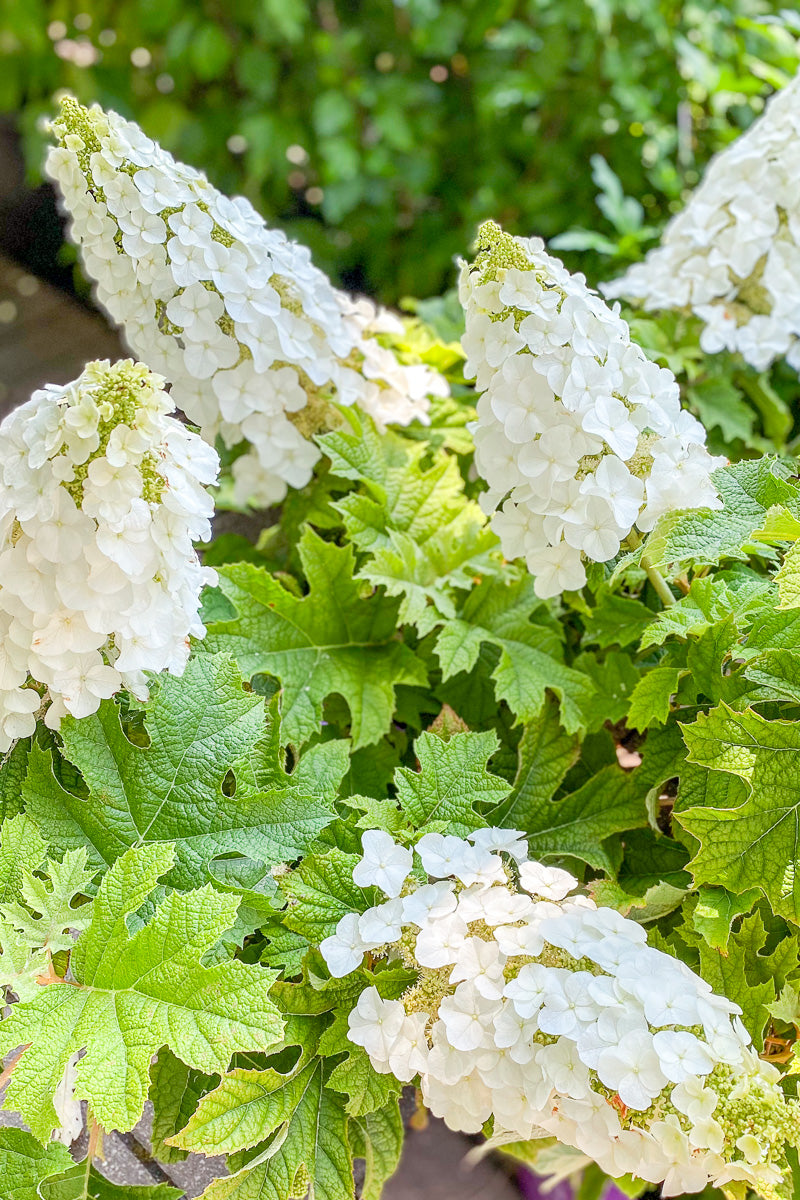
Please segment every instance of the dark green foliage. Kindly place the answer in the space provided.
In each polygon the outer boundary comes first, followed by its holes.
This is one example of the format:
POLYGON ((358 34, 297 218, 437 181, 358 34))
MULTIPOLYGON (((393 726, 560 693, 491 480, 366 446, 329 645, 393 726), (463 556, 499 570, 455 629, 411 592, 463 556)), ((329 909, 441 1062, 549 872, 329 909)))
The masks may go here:
MULTIPOLYGON (((310 245, 319 264, 346 282, 394 301, 408 293, 430 297, 452 282, 452 257, 464 253, 480 220, 493 216, 516 233, 569 234, 561 243, 601 276, 641 253, 710 155, 750 122, 767 90, 797 66, 793 43, 785 29, 757 21, 786 7, 781 0, 704 0, 688 6, 673 0, 614 0, 601 6, 580 0, 412 0, 405 4, 338 5, 331 0, 230 0, 222 6, 212 0, 90 0, 74 10, 54 0, 9 0, 4 4, 0 111, 21 111, 31 175, 39 173, 42 142, 35 123, 60 87, 132 117, 177 156, 207 171, 218 187, 248 195, 268 218, 310 245), (96 60, 78 67, 66 39, 94 45, 96 60), (73 10, 91 16, 88 28, 71 24, 73 10)), ((749 416, 733 410, 722 414, 726 434, 743 434, 749 416)), ((697 403, 719 413, 719 401, 707 390, 697 403)))

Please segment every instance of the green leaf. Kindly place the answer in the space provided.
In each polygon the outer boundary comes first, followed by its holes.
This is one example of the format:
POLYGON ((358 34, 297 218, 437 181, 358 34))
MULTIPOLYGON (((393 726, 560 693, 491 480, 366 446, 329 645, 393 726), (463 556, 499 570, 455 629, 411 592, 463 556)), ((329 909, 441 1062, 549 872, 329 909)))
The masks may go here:
POLYGON ((698 696, 705 696, 713 704, 723 699, 731 703, 752 690, 738 671, 728 671, 727 665, 732 656, 739 656, 738 635, 734 614, 730 612, 726 617, 711 626, 689 644, 686 658, 687 672, 687 686, 698 696))
POLYGON ((624 648, 640 638, 654 619, 654 614, 639 600, 612 592, 604 588, 597 598, 596 606, 583 618, 585 629, 583 641, 585 645, 597 644, 601 649, 616 645, 624 648))
MULTIPOLYGON (((38 828, 28 814, 18 814, 4 821, 0 828, 0 900, 12 905, 18 900, 25 882, 42 863, 46 847, 38 828)), ((38 993, 37 977, 47 970, 47 955, 41 948, 31 944, 30 939, 16 930, 10 922, 0 919, 0 989, 9 989, 20 1000, 27 1000, 38 993)))
POLYGON ((769 1014, 775 1019, 788 1025, 800 1026, 800 990, 790 983, 785 983, 777 999, 767 1006, 769 1014))
POLYGON ((75 908, 72 903, 77 899, 85 896, 96 873, 93 868, 87 868, 87 850, 83 847, 78 850, 66 852, 62 864, 48 859, 46 880, 26 870, 20 888, 23 904, 16 902, 0 905, 0 913, 5 921, 24 937, 26 944, 33 949, 44 949, 53 954, 73 948, 74 940, 71 931, 85 929, 89 922, 91 906, 85 903, 75 908))
POLYGON ((41 1200, 179 1200, 185 1194, 183 1190, 165 1183, 152 1186, 135 1186, 113 1183, 87 1162, 82 1162, 63 1174, 42 1184, 40 1190, 41 1200))
POLYGON ((390 1074, 380 1074, 373 1067, 365 1050, 354 1045, 349 1048, 347 1056, 335 1066, 328 1080, 328 1086, 335 1091, 346 1094, 348 1098, 345 1108, 349 1116, 360 1117, 382 1108, 399 1095, 402 1085, 390 1074))
POLYGON ((791 969, 797 965, 796 938, 785 939, 786 947, 781 943, 769 956, 763 953, 767 937, 760 914, 757 910, 742 923, 741 929, 731 936, 726 950, 716 949, 702 941, 699 948, 701 976, 715 989, 742 1007, 742 1019, 757 1047, 761 1048, 763 1030, 769 1014, 769 1007, 785 981, 786 967, 791 969))
POLYGON ((775 578, 778 588, 780 609, 790 609, 800 607, 800 542, 795 542, 786 553, 783 563, 775 578))
POLYGON ((800 889, 798 823, 800 816, 800 727, 796 722, 768 721, 751 710, 736 712, 723 704, 683 728, 690 761, 715 772, 727 773, 743 780, 747 788, 747 799, 733 807, 689 807, 676 814, 676 819, 701 845, 689 866, 697 883, 720 885, 737 894, 756 887, 765 893, 774 908, 794 920, 800 919, 800 889))
POLYGON ((289 979, 300 973, 303 960, 309 948, 309 940, 292 930, 286 928, 279 919, 275 918, 262 924, 260 931, 266 943, 260 959, 267 966, 278 969, 289 979))
POLYGON ((223 28, 209 21, 201 25, 193 34, 188 46, 189 58, 193 71, 200 80, 208 82, 221 76, 231 57, 233 48, 223 28))
POLYGON ((737 374, 737 381, 745 391, 759 413, 761 417, 765 434, 774 443, 782 449, 793 424, 793 416, 790 408, 771 385, 768 373, 756 375, 748 371, 743 371, 737 374))
POLYGON ((530 810, 525 827, 530 856, 535 859, 567 855, 573 856, 595 868, 613 874, 613 864, 602 842, 611 835, 647 825, 647 813, 645 804, 646 786, 641 781, 637 770, 626 772, 614 764, 600 769, 590 780, 576 791, 556 800, 543 798, 530 810))
POLYGON ((4 821, 0 827, 0 902, 12 902, 18 899, 26 873, 35 870, 41 865, 47 847, 36 824, 28 814, 19 814, 4 821))
POLYGON ((740 895, 735 895, 723 888, 703 885, 698 889, 696 903, 692 911, 691 921, 693 927, 711 948, 726 952, 731 932, 731 926, 735 918, 749 912, 761 894, 759 890, 753 888, 740 895))
POLYGON ((643 894, 632 894, 617 882, 610 880, 598 880, 590 883, 589 888, 592 897, 598 905, 612 907, 627 917, 631 912, 639 923, 647 923, 658 919, 679 908, 686 895, 686 888, 677 888, 666 881, 651 885, 643 894))
POLYGON ((350 428, 322 436, 317 440, 330 456, 335 473, 361 484, 361 491, 347 495, 332 506, 342 515, 348 536, 359 549, 370 552, 358 576, 385 588, 388 595, 401 597, 398 621, 416 624, 421 635, 430 631, 438 621, 455 617, 455 590, 471 590, 479 575, 499 570, 500 556, 492 557, 499 544, 479 506, 464 495, 464 483, 455 458, 440 449, 431 454, 430 447, 391 433, 379 434, 372 419, 355 409, 344 409, 342 414, 350 428))
POLYGON ((783 648, 779 650, 769 650, 749 660, 744 669, 745 677, 759 685, 762 690, 751 695, 750 699, 753 703, 763 700, 787 700, 796 704, 800 702, 800 652, 791 649, 783 648))
POLYGON ((361 1200, 380 1200, 385 1185, 398 1168, 404 1138, 404 1127, 401 1113, 396 1100, 382 1108, 350 1122, 351 1139, 357 1143, 356 1155, 365 1159, 365 1176, 361 1192, 361 1200))
POLYGON ((746 460, 717 470, 711 475, 723 505, 720 510, 702 509, 671 513, 661 519, 647 541, 648 558, 656 568, 676 568, 684 564, 713 565, 725 559, 744 560, 752 552, 772 559, 775 553, 770 546, 758 540, 756 533, 762 526, 768 509, 776 505, 784 505, 796 513, 798 505, 798 491, 789 481, 789 469, 773 457, 755 460, 746 460))
POLYGON ((640 678, 640 673, 627 652, 611 651, 601 655, 594 651, 585 651, 577 656, 573 662, 573 668, 585 674, 594 686, 595 692, 583 706, 589 733, 602 729, 607 724, 616 724, 624 719, 628 711, 631 696, 640 678))
MULTIPOLYGON (((685 848, 677 841, 648 827, 626 831, 622 839, 624 854, 618 877, 621 885, 632 895, 642 896, 653 886, 662 882, 671 884, 676 889, 686 889, 692 880, 684 868, 689 856, 685 848)), ((649 782, 645 766, 645 779, 649 782)))
POLYGON ((506 702, 513 713, 524 723, 537 719, 544 708, 548 691, 557 696, 563 726, 569 734, 586 727, 584 708, 595 691, 586 676, 564 664, 558 635, 550 627, 532 624, 531 616, 544 607, 533 591, 533 580, 528 576, 517 582, 484 581, 469 595, 458 618, 447 623, 437 637, 436 651, 445 681, 459 672, 469 672, 474 668, 482 645, 487 643, 500 649, 499 661, 492 674, 497 698, 506 702))
POLYGON ((214 1154, 252 1147, 275 1134, 266 1151, 229 1178, 213 1182, 203 1195, 204 1200, 289 1200, 300 1171, 305 1185, 298 1194, 308 1192, 319 1200, 353 1200, 354 1184, 343 1097, 324 1086, 322 1062, 317 1058, 289 1079, 274 1071, 236 1070, 223 1078, 218 1088, 204 1098, 186 1128, 173 1139, 181 1148, 214 1154))
POLYGON ((342 515, 348 536, 360 550, 374 550, 391 546, 390 531, 400 532, 421 546, 442 528, 456 523, 486 525, 480 506, 464 497, 464 483, 455 457, 440 450, 429 457, 427 444, 413 442, 392 432, 380 434, 371 419, 354 408, 340 410, 350 428, 319 436, 318 442, 331 461, 335 475, 363 484, 364 492, 351 492, 334 506, 342 515))
POLYGON ((47 952, 41 948, 32 948, 27 938, 5 922, 0 919, 0 988, 11 992, 20 1002, 34 998, 40 990, 38 980, 41 975, 47 974, 49 968, 47 952))
POLYGON ((763 610, 758 614, 758 621, 753 626, 748 635, 748 648, 755 650, 782 649, 795 649, 800 643, 800 611, 796 610, 785 611, 763 610))
POLYGON ((326 937, 332 934, 341 917, 352 911, 363 912, 373 904, 374 889, 362 889, 353 882, 352 872, 360 857, 335 848, 326 853, 309 855, 303 859, 295 870, 280 878, 280 888, 289 900, 289 907, 283 922, 287 928, 306 937, 311 943, 317 945, 326 937))
POLYGON ((15 743, 11 749, 0 757, 0 821, 5 821, 22 810, 22 785, 27 769, 27 762, 30 745, 30 739, 21 739, 15 743))
POLYGON ((685 673, 684 668, 664 667, 653 668, 641 677, 631 696, 627 722, 629 727, 643 732, 652 725, 665 723, 670 711, 670 700, 677 690, 679 680, 685 673))
POLYGON ((742 391, 726 376, 716 376, 705 380, 697 385, 687 388, 687 398, 707 430, 716 426, 720 429, 725 440, 730 442, 739 439, 748 445, 752 436, 755 419, 754 409, 744 400, 742 391))
POLYGON ((714 576, 693 578, 688 594, 681 597, 672 605, 658 613, 655 620, 642 638, 640 649, 663 644, 670 636, 683 640, 700 636, 718 622, 726 620, 733 614, 739 627, 744 628, 763 614, 765 603, 772 609, 768 595, 772 589, 770 581, 757 577, 735 582, 714 576))
POLYGON ((225 1071, 235 1050, 266 1050, 281 1037, 282 1023, 269 995, 273 975, 264 969, 228 959, 208 968, 200 962, 235 920, 239 900, 218 894, 211 886, 185 894, 171 892, 155 907, 152 919, 130 934, 125 919, 142 906, 173 862, 173 849, 166 844, 132 849, 120 857, 103 879, 93 906, 91 924, 78 940, 69 962, 74 983, 52 982, 33 1000, 15 1005, 0 1026, 0 1054, 29 1043, 13 1073, 6 1092, 5 1106, 19 1111, 35 1135, 44 1141, 58 1123, 52 1099, 70 1056, 78 1050, 87 1050, 77 1067, 76 1098, 89 1100, 95 1118, 104 1128, 131 1129, 141 1116, 148 1091, 151 1057, 165 1045, 189 1066, 208 1073, 225 1071))
POLYGON ((339 694, 349 708, 353 749, 374 743, 389 729, 395 707, 395 689, 398 684, 424 685, 428 679, 421 661, 396 637, 398 603, 378 594, 364 597, 354 576, 354 548, 327 543, 307 527, 300 540, 299 551, 310 592, 301 598, 294 597, 276 579, 249 563, 222 568, 219 584, 240 615, 235 620, 211 624, 205 645, 210 651, 221 650, 232 655, 248 677, 265 672, 280 680, 283 691, 283 729, 290 743, 299 746, 319 730, 326 696, 339 694))
POLYGON ((378 547, 358 574, 375 586, 383 586, 388 595, 402 597, 398 615, 398 622, 416 625, 421 637, 439 624, 453 618, 456 613, 455 590, 469 591, 474 585, 476 576, 497 570, 488 555, 496 548, 497 538, 487 527, 473 523, 439 530, 420 547, 409 535, 389 530, 389 546, 378 547))
POLYGON ((41 1200, 39 1186, 43 1181, 72 1167, 73 1162, 66 1148, 58 1143, 51 1143, 45 1146, 40 1145, 30 1133, 16 1129, 0 1129, 0 1178, 2 1182, 4 1200, 41 1200))
POLYGON ((414 749, 421 768, 416 772, 406 767, 399 768, 395 774, 395 786, 400 807, 418 830, 433 821, 446 823, 446 831, 462 836, 485 824, 485 820, 476 810, 476 805, 495 807, 508 794, 509 784, 488 772, 486 763, 497 748, 498 740, 493 731, 481 733, 456 733, 446 741, 431 732, 424 732, 417 738, 414 749))
POLYGON ((223 1076, 216 1088, 206 1094, 184 1128, 170 1139, 174 1145, 186 1151, 210 1155, 229 1154, 256 1146, 295 1114, 311 1089, 311 1097, 318 1102, 321 1085, 321 1062, 315 1059, 300 1071, 286 1076, 272 1069, 262 1070, 237 1069, 223 1076))
POLYGON ((176 887, 192 887, 209 880, 209 862, 217 855, 239 854, 270 864, 295 859, 333 816, 329 807, 310 795, 297 794, 293 788, 262 791, 248 785, 230 795, 222 788, 226 776, 246 754, 260 759, 257 748, 264 731, 263 700, 244 691, 236 668, 228 658, 200 654, 190 660, 183 678, 161 676, 148 703, 140 707, 149 741, 147 747, 131 742, 122 728, 119 710, 112 700, 102 703, 97 714, 80 720, 66 718, 61 727, 65 754, 80 771, 90 790, 88 799, 68 791, 55 778, 51 754, 34 747, 25 788, 26 805, 52 844, 63 849, 87 846, 92 864, 104 867, 130 847, 166 843, 175 844, 175 863, 167 882, 176 887))
POLYGON ((189 1067, 166 1048, 162 1048, 150 1070, 151 1081, 149 1098, 153 1106, 153 1119, 150 1139, 154 1157, 166 1164, 184 1160, 187 1153, 167 1144, 166 1139, 178 1132, 186 1123, 194 1111, 200 1098, 210 1086, 218 1082, 218 1076, 208 1076, 189 1067))
POLYGON ((577 760, 580 744, 578 736, 565 733, 560 724, 554 702, 549 700, 540 720, 524 727, 517 751, 517 768, 511 795, 486 814, 489 823, 509 828, 528 829, 559 787, 568 771, 577 760))

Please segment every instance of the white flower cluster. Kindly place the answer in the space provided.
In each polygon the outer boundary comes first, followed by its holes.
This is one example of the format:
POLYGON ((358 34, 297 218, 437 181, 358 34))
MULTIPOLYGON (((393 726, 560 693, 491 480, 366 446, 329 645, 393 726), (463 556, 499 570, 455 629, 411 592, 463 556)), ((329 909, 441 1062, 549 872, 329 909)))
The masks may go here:
POLYGON ((45 722, 55 729, 66 712, 80 718, 97 710, 99 703, 124 687, 144 698, 147 694, 144 671, 183 672, 189 653, 189 635, 202 636, 205 631, 198 615, 200 589, 217 578, 214 571, 199 564, 192 541, 210 538, 213 505, 204 486, 215 483, 219 464, 216 452, 169 414, 175 407, 160 378, 130 359, 111 365, 107 360, 90 363, 74 383, 41 389, 0 423, 0 751, 33 732, 37 713, 49 693, 45 722))
POLYGON ((700 343, 705 352, 737 351, 756 369, 763 370, 782 355, 800 371, 800 210, 800 79, 799 75, 770 100, 763 115, 742 135, 713 159, 684 210, 669 222, 659 245, 618 279, 602 286, 605 295, 641 301, 649 309, 690 309, 704 322, 700 343))
POLYGON ((408 1082, 418 1075, 424 1102, 452 1128, 478 1133, 491 1118, 497 1140, 552 1136, 590 1156, 613 1178, 629 1173, 663 1187, 665 1197, 743 1179, 764 1196, 786 1196, 784 1141, 798 1141, 798 1102, 784 1100, 776 1068, 759 1060, 732 1003, 717 994, 681 962, 648 946, 643 927, 575 892, 578 883, 567 871, 530 861, 522 833, 486 827, 464 839, 432 832, 421 837, 412 851, 377 829, 363 833, 363 856, 352 874, 356 884, 380 888, 388 899, 365 912, 345 915, 320 948, 332 975, 341 977, 359 968, 365 952, 398 960, 418 973, 418 981, 398 999, 383 998, 375 985, 364 990, 349 1017, 349 1039, 365 1049, 375 1070, 408 1082))
POLYGON ((671 373, 648 360, 631 338, 627 324, 556 259, 545 253, 542 240, 511 237, 490 221, 479 230, 479 252, 473 265, 463 266, 459 292, 466 314, 466 373, 475 377, 480 396, 475 434, 475 468, 490 487, 482 499, 507 558, 524 557, 542 598, 584 586, 584 559, 602 562, 612 559, 635 527, 648 532, 663 513, 674 508, 720 506, 709 473, 724 461, 708 455, 702 425, 680 407, 678 387, 671 373))
POLYGON ((309 438, 335 421, 332 403, 357 404, 381 423, 426 420, 430 395, 449 392, 444 378, 422 364, 404 365, 377 337, 403 331, 400 322, 367 301, 353 302, 313 266, 307 249, 287 240, 282 231, 269 229, 247 200, 222 196, 200 172, 177 162, 133 124, 113 112, 84 108, 67 98, 53 127, 59 143, 47 155, 46 170, 59 188, 86 271, 95 282, 97 300, 124 332, 133 351, 170 380, 174 401, 212 444, 219 434, 228 448, 247 442, 251 447, 233 462, 237 499, 263 504, 279 502, 288 488, 307 484, 320 452, 309 438))

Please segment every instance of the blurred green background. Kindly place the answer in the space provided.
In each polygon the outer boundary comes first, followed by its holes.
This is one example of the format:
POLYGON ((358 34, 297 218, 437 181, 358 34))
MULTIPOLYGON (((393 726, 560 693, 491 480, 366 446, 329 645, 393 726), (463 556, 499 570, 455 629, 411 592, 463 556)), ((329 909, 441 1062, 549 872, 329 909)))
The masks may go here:
POLYGON ((725 144, 761 110, 764 98, 797 69, 797 18, 772 0, 694 0, 347 0, 3 0, 0 34, 0 111, 12 115, 21 133, 28 179, 37 182, 42 154, 40 120, 60 88, 130 115, 176 155, 204 169, 221 189, 245 193, 268 218, 311 246, 317 262, 339 281, 392 303, 407 294, 431 296, 453 284, 453 257, 467 251, 479 220, 492 215, 514 232, 564 236, 555 245, 593 279, 609 276, 645 250, 714 151, 725 144))

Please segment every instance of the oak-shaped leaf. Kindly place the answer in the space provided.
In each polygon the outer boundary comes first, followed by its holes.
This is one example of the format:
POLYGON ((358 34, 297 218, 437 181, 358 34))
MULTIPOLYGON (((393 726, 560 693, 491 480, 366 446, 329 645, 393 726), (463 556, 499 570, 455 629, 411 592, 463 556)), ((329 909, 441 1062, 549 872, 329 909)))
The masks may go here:
POLYGON ((700 843, 689 867, 697 884, 721 885, 736 895, 756 887, 766 895, 775 910, 796 922, 800 917, 800 727, 796 722, 766 719, 749 708, 738 713, 723 703, 682 728, 690 761, 714 775, 732 776, 744 784, 745 796, 732 804, 688 805, 675 814, 678 823, 700 843))
MULTIPOLYGON (((64 757, 79 770, 89 791, 87 798, 67 789, 55 775, 52 752, 33 747, 24 789, 26 807, 52 846, 65 851, 87 848, 92 865, 104 868, 130 847, 169 842, 175 846, 175 863, 166 882, 176 887, 195 887, 214 877, 208 865, 216 856, 237 855, 268 865, 297 858, 334 815, 319 795, 303 795, 278 774, 277 756, 275 785, 260 789, 243 769, 243 787, 224 787, 238 763, 256 757, 265 735, 264 698, 243 690, 240 674, 229 658, 202 654, 192 657, 181 679, 164 674, 154 686, 151 699, 133 712, 142 717, 149 744, 133 743, 120 722, 120 711, 113 701, 104 701, 95 715, 79 720, 66 717, 61 726, 64 757)), ((270 744, 271 752, 278 756, 281 748, 270 744)))
POLYGON ((745 460, 713 471, 712 478, 723 506, 719 509, 692 509, 667 513, 657 524, 647 543, 648 557, 653 566, 678 568, 686 564, 713 565, 726 559, 745 560, 752 553, 775 559, 776 553, 768 541, 759 536, 771 507, 783 506, 796 516, 800 505, 798 489, 790 482, 791 469, 778 459, 765 457, 755 460, 745 460))
POLYGON ((269 1146, 237 1170, 234 1158, 232 1176, 213 1182, 204 1194, 204 1200, 284 1200, 307 1191, 320 1200, 353 1200, 354 1184, 344 1097, 325 1086, 326 1067, 322 1059, 316 1058, 289 1078, 272 1069, 256 1070, 237 1069, 224 1077, 216 1089, 205 1096, 185 1129, 170 1140, 179 1147, 208 1154, 229 1153, 257 1146, 269 1138, 269 1146), (304 1185, 302 1192, 295 1186, 301 1178, 304 1185))
POLYGON ((500 803, 510 790, 506 781, 490 773, 487 766, 489 759, 499 746, 497 735, 492 731, 482 732, 458 732, 445 741, 434 733, 424 732, 417 738, 414 748, 419 764, 418 772, 402 766, 396 770, 394 781, 400 807, 415 828, 420 829, 434 822, 443 822, 447 832, 462 836, 487 823, 475 806, 492 807, 500 803))
POLYGON ((77 1066, 75 1097, 88 1101, 95 1119, 106 1129, 130 1130, 141 1117, 148 1091, 151 1058, 164 1045, 189 1066, 208 1073, 225 1072, 235 1051, 267 1050, 282 1038, 283 1022, 269 995, 274 973, 230 958, 205 967, 202 960, 236 919, 238 899, 218 893, 210 886, 184 894, 170 891, 155 906, 152 918, 129 933, 127 918, 141 908, 174 862, 174 848, 162 843, 127 850, 104 876, 92 905, 91 921, 70 955, 69 977, 42 986, 34 999, 14 1006, 0 1025, 0 1055, 22 1046, 26 1047, 9 1080, 3 1106, 18 1111, 36 1137, 45 1141, 58 1122, 52 1099, 71 1054, 86 1051, 77 1066))
POLYGON ((331 459, 334 472, 360 485, 333 506, 341 515, 348 535, 359 550, 368 552, 358 576, 385 588, 387 595, 401 597, 399 621, 416 624, 421 636, 438 624, 455 616, 457 591, 469 591, 485 573, 493 574, 501 567, 497 540, 478 504, 465 496, 463 479, 455 458, 441 449, 432 453, 429 443, 416 443, 391 431, 380 434, 371 418, 355 409, 342 410, 348 426, 317 439, 331 459))
POLYGON ((496 698, 505 701, 514 715, 522 722, 534 721, 542 713, 549 692, 557 698, 562 724, 569 734, 585 728, 587 723, 586 707, 596 690, 589 677, 565 664, 559 635, 550 620, 547 608, 534 592, 530 576, 511 581, 486 579, 470 593, 456 618, 447 622, 437 636, 435 651, 445 681, 459 672, 472 672, 483 644, 488 644, 500 651, 499 661, 492 673, 496 698))
POLYGON ((14 1128, 0 1129, 0 1178, 4 1200, 40 1200, 39 1186, 43 1181, 72 1167, 72 1159, 64 1146, 54 1142, 42 1147, 29 1132, 14 1128))
POLYGON ((353 546, 339 547, 320 538, 310 527, 305 529, 298 548, 309 589, 305 596, 294 596, 277 578, 247 562, 221 568, 219 586, 238 612, 235 619, 211 623, 205 645, 210 650, 231 654, 247 678, 266 673, 281 683, 283 729, 289 743, 299 747, 318 731, 323 718, 323 706, 327 696, 340 695, 349 709, 351 737, 354 749, 377 742, 389 729, 395 709, 395 690, 398 685, 422 686, 428 681, 424 665, 401 640, 397 632, 398 602, 378 592, 364 595, 365 584, 354 579, 355 563, 353 546))

